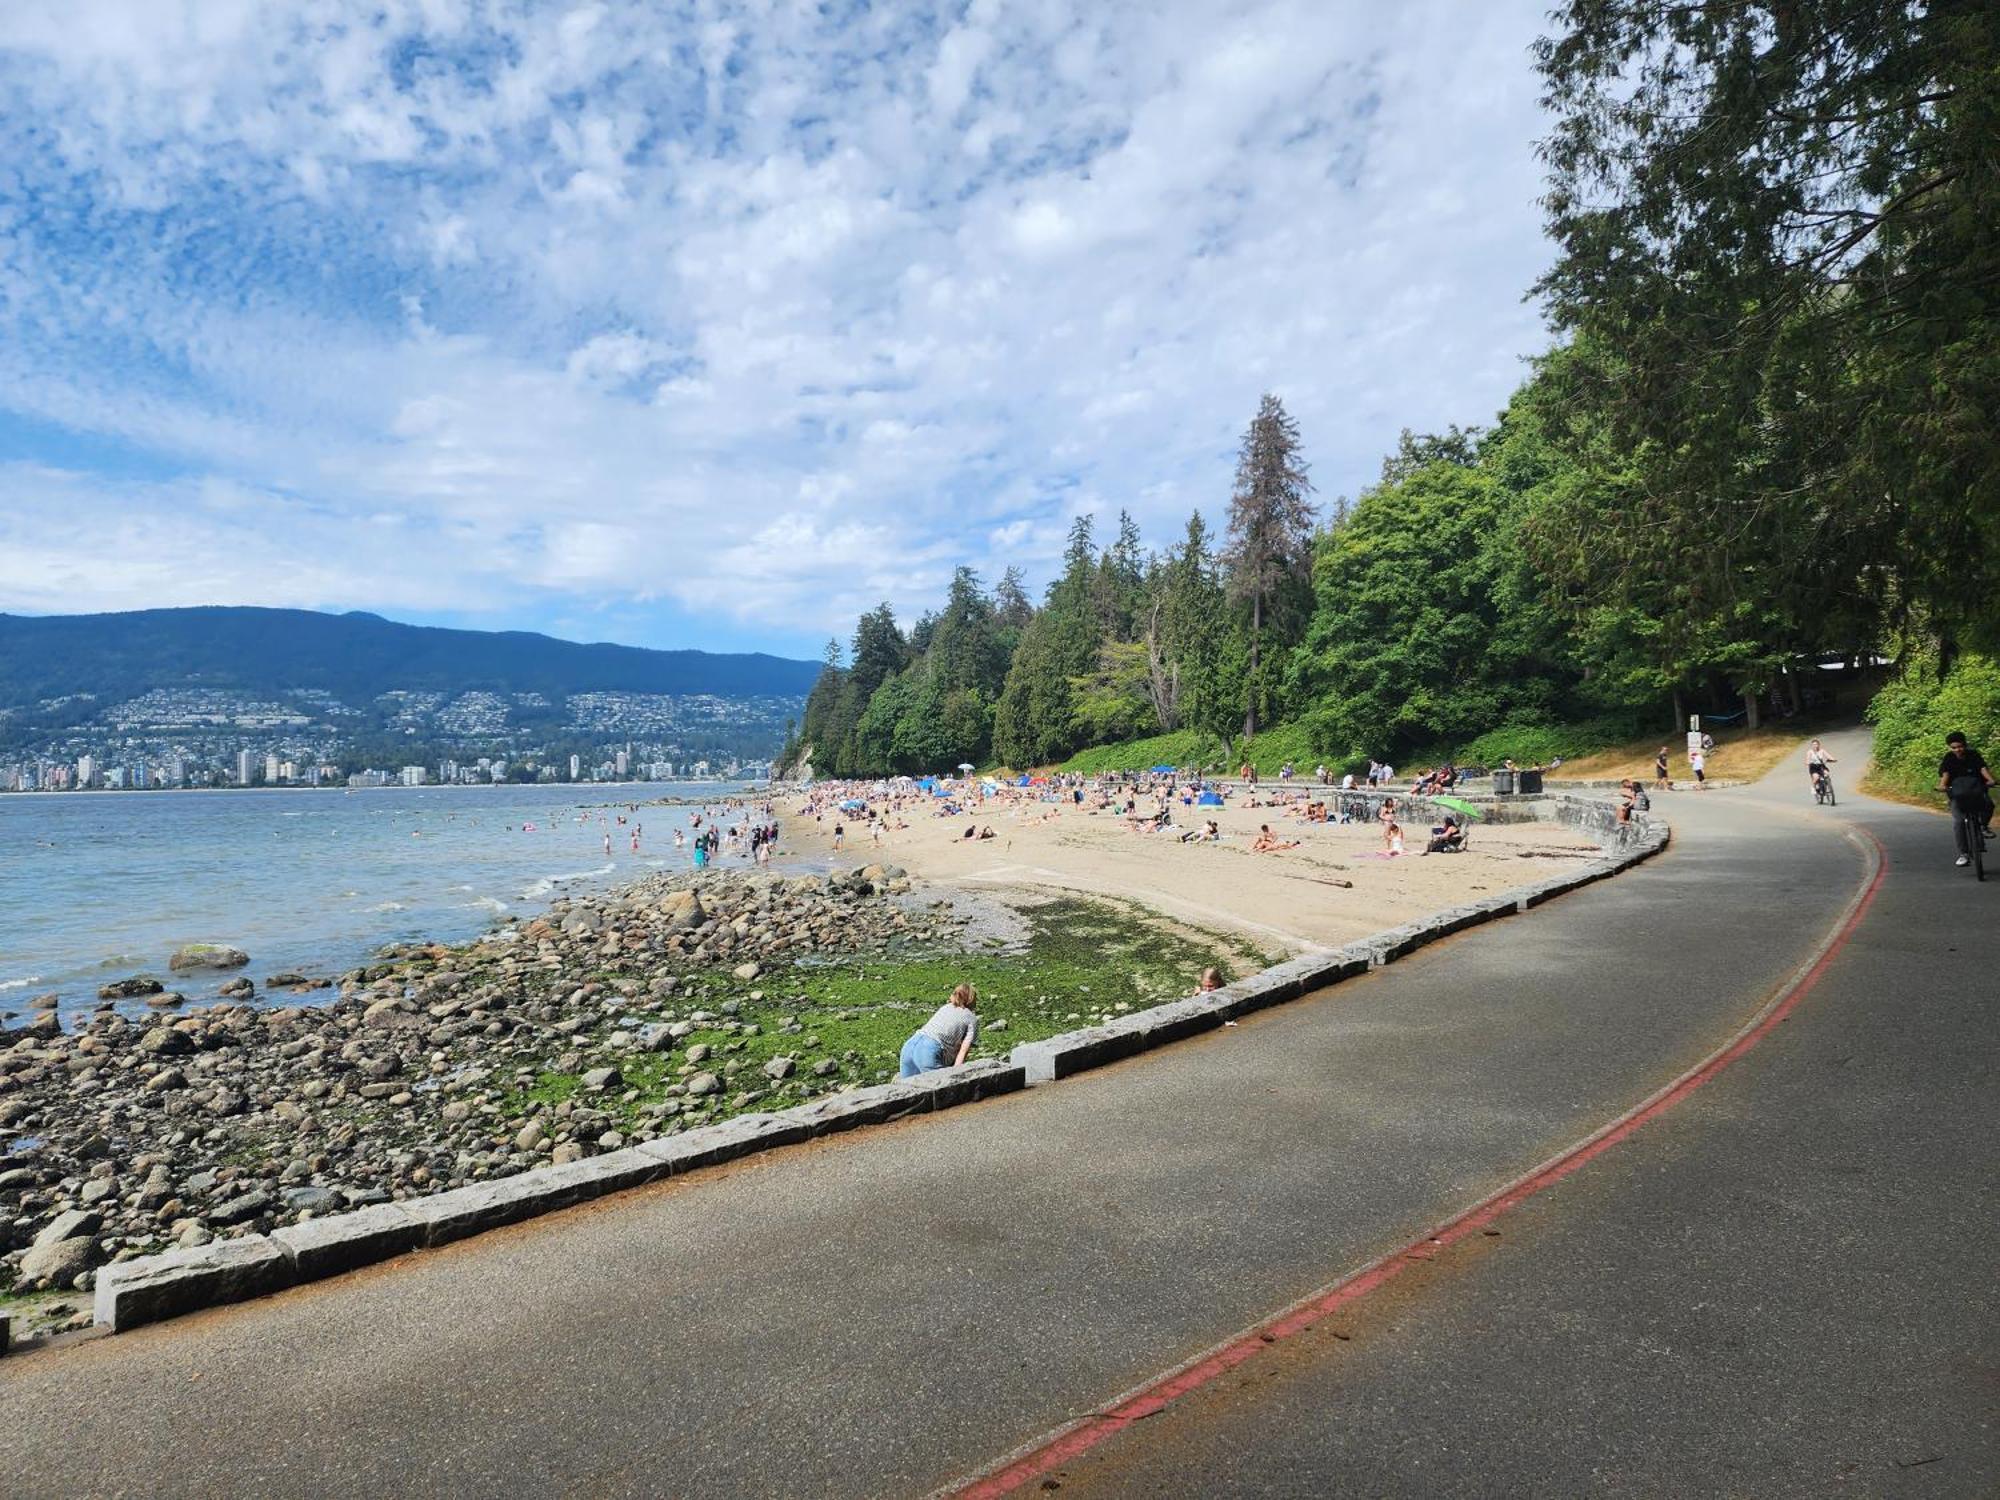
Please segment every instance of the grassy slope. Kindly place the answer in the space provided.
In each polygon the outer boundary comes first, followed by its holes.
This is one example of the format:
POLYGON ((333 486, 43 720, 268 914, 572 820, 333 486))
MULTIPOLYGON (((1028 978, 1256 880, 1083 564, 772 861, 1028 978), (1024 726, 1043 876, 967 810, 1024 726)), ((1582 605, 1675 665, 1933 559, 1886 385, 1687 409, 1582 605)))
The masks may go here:
MULTIPOLYGON (((1810 732, 1787 724, 1751 730, 1712 730, 1715 747, 1706 760, 1710 779, 1755 780, 1789 756, 1798 756, 1804 777, 1801 748, 1810 732)), ((1688 780, 1684 735, 1667 739, 1657 736, 1639 739, 1565 761, 1559 772, 1564 779, 1652 779, 1655 754, 1663 742, 1669 750, 1671 771, 1675 781, 1688 780)))
POLYGON ((1310 749, 1303 725, 1276 726, 1227 750, 1219 739, 1190 730, 1085 749, 1056 768, 1061 771, 1095 774, 1107 771, 1142 770, 1156 764, 1211 767, 1233 774, 1246 760, 1255 764, 1261 776, 1273 777, 1288 760, 1302 773, 1310 770, 1319 760, 1310 749))

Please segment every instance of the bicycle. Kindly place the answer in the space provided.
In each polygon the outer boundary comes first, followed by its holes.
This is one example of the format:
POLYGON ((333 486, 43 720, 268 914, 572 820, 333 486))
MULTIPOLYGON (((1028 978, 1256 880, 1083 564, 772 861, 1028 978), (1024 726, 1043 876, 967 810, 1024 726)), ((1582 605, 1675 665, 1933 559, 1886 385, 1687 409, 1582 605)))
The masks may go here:
POLYGON ((1837 799, 1829 771, 1822 769, 1814 781, 1815 804, 1827 806, 1837 806, 1837 799))
POLYGON ((1988 842, 1980 808, 1962 809, 1953 806, 1959 830, 1959 842, 1962 854, 1967 858, 1976 881, 1984 882, 1984 853, 1988 842))

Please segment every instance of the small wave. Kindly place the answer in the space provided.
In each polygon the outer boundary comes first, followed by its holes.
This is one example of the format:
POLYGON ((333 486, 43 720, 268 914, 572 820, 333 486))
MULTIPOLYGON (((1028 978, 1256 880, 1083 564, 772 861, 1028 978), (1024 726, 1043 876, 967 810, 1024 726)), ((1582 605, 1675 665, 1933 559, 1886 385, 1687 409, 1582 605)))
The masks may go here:
POLYGON ((29 975, 28 976, 0 981, 0 991, 27 987, 27 986, 42 982, 42 975, 29 975))
POLYGON ((537 880, 520 895, 523 900, 538 900, 551 894, 558 885, 573 881, 595 878, 614 873, 616 866, 611 862, 598 868, 579 872, 571 872, 549 876, 537 880))
POLYGON ((387 901, 365 908, 372 913, 384 913, 408 910, 407 904, 395 901, 387 901))
POLYGON ((509 904, 501 899, 489 896, 478 898, 470 902, 461 904, 455 909, 472 910, 486 910, 497 915, 509 911, 509 904))
POLYGON ((465 884, 450 887, 452 891, 460 893, 468 893, 474 890, 473 886, 465 884))

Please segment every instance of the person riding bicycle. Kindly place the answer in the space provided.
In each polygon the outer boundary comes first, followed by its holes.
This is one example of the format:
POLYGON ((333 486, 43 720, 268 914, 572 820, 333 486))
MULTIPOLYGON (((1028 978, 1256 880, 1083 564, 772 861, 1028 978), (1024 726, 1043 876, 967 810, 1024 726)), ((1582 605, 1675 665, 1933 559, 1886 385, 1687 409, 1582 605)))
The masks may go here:
POLYGON ((1947 752, 1939 764, 1939 789, 1945 791, 1952 807, 1955 838, 1960 852, 1955 864, 1963 866, 1969 863, 1970 837, 1966 824, 1975 818, 1988 838, 1992 837, 1991 824, 1995 809, 1990 791, 1995 779, 1982 756, 1969 746, 1963 732, 1954 731, 1946 737, 1947 752))
POLYGON ((1828 774, 1827 769, 1834 762, 1834 758, 1827 754, 1818 738, 1814 738, 1806 750, 1806 763, 1810 782, 1816 795, 1824 796, 1824 783, 1828 774))

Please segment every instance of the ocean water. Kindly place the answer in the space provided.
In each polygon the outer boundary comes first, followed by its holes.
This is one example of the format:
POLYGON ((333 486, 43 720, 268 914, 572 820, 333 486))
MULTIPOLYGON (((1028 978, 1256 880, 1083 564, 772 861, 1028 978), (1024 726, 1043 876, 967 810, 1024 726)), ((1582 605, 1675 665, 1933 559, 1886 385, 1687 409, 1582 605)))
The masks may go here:
POLYGON ((253 979, 284 970, 336 977, 391 940, 468 940, 503 915, 530 915, 566 891, 692 865, 689 852, 673 848, 672 831, 689 827, 702 806, 636 806, 647 798, 673 796, 720 801, 743 788, 710 783, 603 786, 528 786, 0 795, 0 1013, 25 1013, 28 997, 54 990, 65 1014, 93 1009, 101 983, 135 973, 151 973, 195 1002, 210 997, 230 973, 169 975, 167 957, 185 942, 220 942, 245 950, 253 979))

